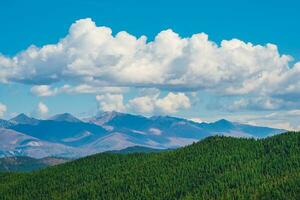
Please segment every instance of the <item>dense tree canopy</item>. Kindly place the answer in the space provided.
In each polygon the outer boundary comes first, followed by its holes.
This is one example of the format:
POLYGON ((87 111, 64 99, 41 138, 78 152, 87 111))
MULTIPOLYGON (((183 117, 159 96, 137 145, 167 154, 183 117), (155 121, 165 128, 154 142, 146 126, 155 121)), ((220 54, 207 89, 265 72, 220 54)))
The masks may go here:
POLYGON ((156 153, 136 153, 127 155, 104 153, 91 156, 60 165, 28 173, 0 173, 0 200, 7 200, 26 199, 30 200, 47 199, 60 199, 64 200, 73 199, 122 199, 126 200, 131 199, 221 199, 300 199, 300 132, 290 132, 260 140, 235 138, 217 136, 208 138, 181 149, 156 153))

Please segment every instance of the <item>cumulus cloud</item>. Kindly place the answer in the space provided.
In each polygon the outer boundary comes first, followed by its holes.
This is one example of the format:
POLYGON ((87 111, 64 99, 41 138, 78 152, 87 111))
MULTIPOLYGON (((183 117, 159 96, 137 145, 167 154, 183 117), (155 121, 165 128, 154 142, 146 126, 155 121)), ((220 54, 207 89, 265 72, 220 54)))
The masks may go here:
POLYGON ((179 111, 177 110, 181 108, 185 109, 190 108, 191 104, 189 99, 185 94, 181 93, 176 94, 172 93, 169 93, 167 96, 161 99, 159 99, 156 101, 156 105, 162 112, 167 113, 175 113, 179 111))
POLYGON ((178 97, 182 100, 179 107, 176 103, 170 103, 170 99, 175 92, 198 91, 204 90, 219 95, 233 96, 250 95, 257 100, 247 100, 234 103, 236 107, 240 106, 250 109, 255 108, 254 104, 262 104, 264 108, 273 109, 280 108, 287 101, 296 105, 300 95, 300 62, 291 63, 293 58, 288 55, 280 54, 276 45, 272 44, 258 45, 236 39, 224 40, 219 44, 209 40, 208 35, 204 33, 198 33, 186 38, 181 37, 170 29, 162 31, 157 35, 153 41, 147 41, 146 36, 136 37, 124 31, 118 33, 114 36, 110 27, 98 26, 89 18, 88 18, 79 20, 72 24, 67 35, 57 43, 38 47, 33 45, 21 52, 11 57, 0 55, 0 82, 4 83, 15 82, 33 85, 31 92, 39 96, 51 96, 62 93, 104 93, 117 94, 124 88, 136 87, 141 88, 155 88, 172 92, 167 99, 156 99, 150 96, 138 97, 130 102, 143 112, 151 112, 158 108, 165 112, 172 112, 181 106, 188 107, 187 100, 182 96, 178 97), (66 84, 61 87, 54 87, 53 85, 61 85, 66 84))
POLYGON ((155 104, 157 97, 155 96, 140 96, 142 97, 137 97, 130 100, 129 103, 129 104, 132 109, 133 110, 139 113, 144 113, 146 114, 153 113, 155 108, 155 104))
POLYGON ((126 108, 123 102, 123 95, 119 94, 112 94, 108 93, 103 95, 98 95, 97 94, 96 99, 99 103, 99 110, 102 111, 112 111, 125 112, 126 110, 126 108))
POLYGON ((49 111, 48 107, 47 106, 47 105, 42 102, 39 102, 37 109, 38 114, 41 116, 45 116, 49 111))
POLYGON ((7 106, 5 105, 0 102, 0 117, 3 117, 7 110, 7 106))
POLYGON ((34 95, 39 96, 51 96, 56 95, 58 91, 57 88, 53 89, 50 89, 52 88, 48 85, 35 85, 37 86, 33 86, 31 89, 31 91, 34 95))
POLYGON ((182 109, 187 109, 191 107, 190 98, 183 93, 177 93, 169 92, 165 97, 159 98, 159 93, 158 93, 154 95, 142 96, 134 98, 129 101, 129 107, 136 112, 145 114, 146 113, 156 113, 173 114, 177 112, 182 109))
POLYGON ((172 114, 176 113, 181 110, 187 109, 191 107, 191 105, 189 97, 183 93, 174 93, 170 92, 163 97, 160 97, 160 92, 156 93, 135 97, 125 102, 124 98, 122 94, 114 94, 106 93, 108 94, 97 95, 96 98, 98 105, 99 111, 109 111, 128 112, 132 112, 142 114, 172 114))
POLYGON ((293 83, 286 78, 296 78, 300 72, 298 63, 293 67, 288 65, 292 58, 286 55, 280 55, 276 46, 272 44, 262 45, 255 45, 236 39, 222 41, 220 45, 209 40, 205 33, 195 34, 189 38, 182 38, 176 33, 169 29, 159 33, 152 42, 147 42, 145 35, 138 38, 123 31, 113 36, 110 27, 97 27, 90 18, 76 21, 70 28, 68 35, 56 44, 40 47, 32 46, 11 58, 0 55, 0 65, 1 71, 0 78, 1 82, 20 82, 30 84, 47 85, 55 82, 66 81, 76 78, 78 82, 110 86, 126 86, 155 87, 170 90, 190 90, 211 89, 230 94, 241 94, 268 89, 267 86, 279 87, 283 84, 293 87, 293 83))

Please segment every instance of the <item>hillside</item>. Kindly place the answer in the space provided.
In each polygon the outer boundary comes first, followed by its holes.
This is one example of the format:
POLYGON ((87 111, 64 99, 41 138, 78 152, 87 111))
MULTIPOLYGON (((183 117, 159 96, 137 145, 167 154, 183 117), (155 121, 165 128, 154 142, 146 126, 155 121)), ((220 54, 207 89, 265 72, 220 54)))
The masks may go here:
POLYGON ((300 132, 291 132, 259 140, 216 136, 210 137, 186 147, 175 150, 156 153, 119 154, 101 153, 60 165, 29 173, 0 173, 0 199, 36 199, 127 199, 299 199, 300 195, 300 132))
POLYGON ((18 171, 22 172, 36 170, 42 168, 49 167, 47 166, 52 166, 63 163, 64 163, 70 160, 65 158, 47 157, 40 159, 30 158, 32 157, 19 156, 21 157, 8 157, 0 158, 0 172, 7 172, 18 171))
POLYGON ((167 149, 155 149, 146 147, 138 146, 131 146, 133 147, 128 147, 124 149, 111 151, 107 151, 106 153, 110 153, 123 154, 142 153, 152 153, 156 152, 167 151, 167 149))
MULTIPOLYGON (((47 157, 38 159, 30 157, 22 156, 14 156, 12 157, 6 157, 0 158, 0 172, 27 172, 56 165, 64 163, 73 159, 68 158, 52 157, 47 157)), ((111 151, 107 151, 106 153, 121 154, 142 153, 150 153, 164 151, 168 151, 165 149, 155 149, 146 147, 138 146, 132 146, 134 147, 129 147, 124 149, 111 151)))

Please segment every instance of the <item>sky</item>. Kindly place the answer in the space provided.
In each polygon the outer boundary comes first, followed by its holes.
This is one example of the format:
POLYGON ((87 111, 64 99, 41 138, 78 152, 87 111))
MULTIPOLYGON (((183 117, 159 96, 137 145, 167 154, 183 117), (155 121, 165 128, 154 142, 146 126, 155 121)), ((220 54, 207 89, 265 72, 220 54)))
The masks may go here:
POLYGON ((212 121, 223 118, 244 123, 269 126, 288 129, 300 129, 300 52, 299 1, 260 1, 256 0, 222 1, 139 1, 131 0, 127 1, 89 0, 84 1, 66 0, 39 1, 33 0, 23 1, 12 0, 0 2, 0 118, 8 119, 19 113, 25 113, 34 117, 45 118, 58 113, 69 112, 78 117, 85 117, 112 110, 149 116, 156 115, 171 115, 199 121, 212 121))

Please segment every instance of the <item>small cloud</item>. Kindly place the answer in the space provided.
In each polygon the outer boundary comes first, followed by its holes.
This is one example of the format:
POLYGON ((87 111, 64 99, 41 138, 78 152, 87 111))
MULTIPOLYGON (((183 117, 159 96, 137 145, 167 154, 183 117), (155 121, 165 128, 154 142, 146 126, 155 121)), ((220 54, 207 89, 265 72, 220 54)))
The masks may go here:
POLYGON ((0 117, 3 117, 7 110, 7 106, 5 105, 0 102, 0 117))
POLYGON ((173 93, 171 91, 168 95, 161 99, 158 99, 156 102, 156 107, 164 113, 170 113, 170 114, 178 112, 179 109, 186 109, 191 107, 190 101, 188 97, 183 93, 173 93))
POLYGON ((32 93, 37 96, 53 96, 57 94, 58 92, 59 91, 55 88, 56 89, 52 89, 49 85, 36 85, 31 88, 31 93, 32 93))
POLYGON ((153 113, 153 112, 155 108, 155 103, 156 97, 150 96, 140 96, 142 97, 137 97, 132 99, 129 101, 129 105, 131 108, 133 110, 139 113, 148 114, 153 113))
POLYGON ((126 110, 126 108, 123 102, 123 95, 119 94, 113 94, 107 93, 109 94, 102 95, 98 95, 97 94, 96 99, 99 103, 99 110, 104 111, 112 111, 125 112, 126 110))
POLYGON ((47 105, 41 102, 39 102, 37 110, 39 115, 42 116, 44 116, 48 114, 49 110, 47 106, 45 106, 47 105))
POLYGON ((204 122, 203 119, 196 117, 192 118, 187 119, 189 120, 197 123, 201 123, 204 122))
POLYGON ((165 97, 159 98, 159 93, 154 94, 150 95, 142 96, 134 98, 129 101, 129 106, 133 111, 144 114, 157 113, 169 114, 173 114, 177 112, 182 109, 187 109, 191 107, 190 98, 183 93, 177 93, 169 92, 165 97))

